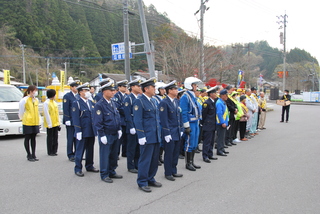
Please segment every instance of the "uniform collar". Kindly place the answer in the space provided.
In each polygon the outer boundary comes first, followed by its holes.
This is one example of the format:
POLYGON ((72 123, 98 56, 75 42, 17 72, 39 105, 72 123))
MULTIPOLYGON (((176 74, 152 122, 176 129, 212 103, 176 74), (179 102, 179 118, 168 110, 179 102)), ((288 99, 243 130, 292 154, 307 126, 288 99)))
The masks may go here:
POLYGON ((149 97, 144 93, 143 94, 150 102, 151 100, 151 98, 149 97))

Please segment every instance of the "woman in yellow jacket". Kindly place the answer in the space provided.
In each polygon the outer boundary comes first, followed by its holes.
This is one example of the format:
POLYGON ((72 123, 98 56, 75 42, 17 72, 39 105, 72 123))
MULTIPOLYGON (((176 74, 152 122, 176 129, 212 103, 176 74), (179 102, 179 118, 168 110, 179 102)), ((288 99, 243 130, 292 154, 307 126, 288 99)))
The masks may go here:
POLYGON ((32 86, 29 86, 19 104, 19 116, 22 121, 23 127, 23 133, 25 137, 24 143, 27 154, 27 159, 32 162, 40 160, 36 157, 35 153, 36 145, 36 134, 39 133, 40 117, 40 115, 38 109, 39 100, 36 98, 38 94, 38 91, 36 86, 30 85, 32 86), (30 150, 30 140, 31 142, 31 153, 30 150))
POLYGON ((56 102, 54 101, 56 93, 56 91, 52 89, 48 89, 50 90, 47 90, 47 97, 48 99, 43 103, 44 121, 44 125, 47 129, 47 154, 50 156, 57 156, 58 144, 58 131, 60 131, 60 126, 59 115, 58 106, 56 102))

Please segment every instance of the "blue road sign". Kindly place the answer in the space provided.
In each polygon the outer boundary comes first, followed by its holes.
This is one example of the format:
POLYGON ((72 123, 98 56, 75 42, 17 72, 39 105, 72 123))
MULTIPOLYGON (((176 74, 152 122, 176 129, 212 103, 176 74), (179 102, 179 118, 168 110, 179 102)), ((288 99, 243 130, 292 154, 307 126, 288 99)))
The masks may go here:
MULTIPOLYGON (((112 53, 112 60, 124 60, 125 58, 125 52, 124 43, 115 43, 117 44, 113 44, 111 45, 112 53)), ((129 45, 129 56, 131 60, 132 57, 131 48, 129 45)))

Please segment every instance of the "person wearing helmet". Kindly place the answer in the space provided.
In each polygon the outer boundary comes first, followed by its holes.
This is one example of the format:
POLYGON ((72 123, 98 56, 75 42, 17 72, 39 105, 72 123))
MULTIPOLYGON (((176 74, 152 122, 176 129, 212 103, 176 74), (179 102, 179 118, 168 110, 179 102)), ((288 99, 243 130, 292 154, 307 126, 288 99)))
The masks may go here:
POLYGON ((186 159, 185 157, 186 163, 186 169, 193 171, 202 168, 194 163, 194 159, 195 151, 198 145, 199 131, 199 121, 201 117, 201 113, 200 108, 195 95, 198 85, 202 83, 200 79, 193 77, 189 77, 185 79, 184 85, 187 90, 181 98, 180 101, 180 105, 182 112, 182 119, 184 130, 186 137, 185 145, 186 159))

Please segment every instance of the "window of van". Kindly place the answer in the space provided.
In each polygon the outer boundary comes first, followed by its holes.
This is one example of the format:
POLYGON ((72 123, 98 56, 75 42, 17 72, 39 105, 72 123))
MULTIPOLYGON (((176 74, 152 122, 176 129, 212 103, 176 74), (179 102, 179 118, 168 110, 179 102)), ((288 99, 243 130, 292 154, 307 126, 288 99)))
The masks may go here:
POLYGON ((1 90, 0 97, 0 102, 18 102, 22 99, 23 95, 21 91, 18 89, 14 87, 1 87, 0 85, 1 90))

